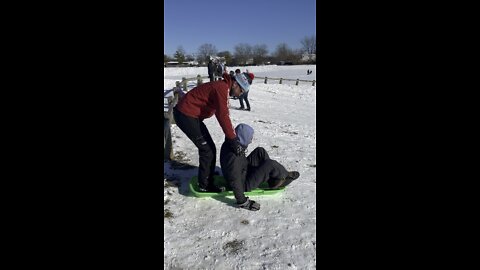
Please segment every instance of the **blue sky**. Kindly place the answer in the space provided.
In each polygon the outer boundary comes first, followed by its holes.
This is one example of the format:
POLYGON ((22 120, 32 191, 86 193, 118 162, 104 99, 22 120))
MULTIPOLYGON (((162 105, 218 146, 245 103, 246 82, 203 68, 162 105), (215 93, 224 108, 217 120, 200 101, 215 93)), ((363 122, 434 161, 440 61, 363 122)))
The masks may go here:
POLYGON ((285 43, 292 49, 298 49, 302 47, 300 42, 304 37, 316 35, 316 0, 250 0, 232 1, 210 0, 164 0, 164 54, 171 56, 176 52, 178 46, 182 46, 188 54, 196 53, 200 45, 207 43, 213 44, 218 50, 234 52, 234 46, 240 43, 246 43, 253 46, 263 44, 267 45, 269 53, 273 52, 278 44, 285 43))

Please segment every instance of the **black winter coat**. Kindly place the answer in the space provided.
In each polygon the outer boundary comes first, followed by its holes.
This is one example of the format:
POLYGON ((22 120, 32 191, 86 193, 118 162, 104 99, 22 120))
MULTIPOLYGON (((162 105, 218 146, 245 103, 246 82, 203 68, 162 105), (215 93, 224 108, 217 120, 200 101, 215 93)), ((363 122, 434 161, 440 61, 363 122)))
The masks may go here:
POLYGON ((213 75, 215 72, 215 67, 213 63, 214 62, 209 62, 207 68, 208 66, 208 73, 209 75, 213 75))
POLYGON ((229 143, 226 140, 222 145, 221 149, 220 158, 221 167, 223 175, 227 182, 233 190, 237 202, 243 202, 247 199, 244 194, 245 190, 245 184, 247 173, 248 165, 248 161, 245 155, 240 156, 236 156, 231 147, 229 143))

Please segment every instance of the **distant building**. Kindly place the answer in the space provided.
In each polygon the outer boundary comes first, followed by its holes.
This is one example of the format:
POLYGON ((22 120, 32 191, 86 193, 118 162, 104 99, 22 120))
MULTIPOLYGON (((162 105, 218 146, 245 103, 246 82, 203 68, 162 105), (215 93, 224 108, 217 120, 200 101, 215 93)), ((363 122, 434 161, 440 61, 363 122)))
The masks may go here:
POLYGON ((199 63, 196 61, 187 61, 182 63, 184 64, 181 64, 177 61, 170 61, 165 64, 165 67, 177 67, 194 66, 199 66, 199 63))
POLYGON ((187 64, 190 66, 199 66, 199 63, 196 61, 189 61, 187 62, 184 63, 187 64))
POLYGON ((277 62, 277 65, 293 65, 293 62, 291 61, 281 61, 277 62))
POLYGON ((225 57, 214 56, 210 56, 210 60, 216 61, 220 63, 225 64, 226 62, 225 57))
POLYGON ((304 53, 302 56, 301 60, 299 61, 304 62, 315 61, 316 59, 316 54, 310 54, 304 53))
POLYGON ((245 65, 253 65, 254 63, 254 59, 252 58, 248 59, 247 59, 245 63, 245 65))

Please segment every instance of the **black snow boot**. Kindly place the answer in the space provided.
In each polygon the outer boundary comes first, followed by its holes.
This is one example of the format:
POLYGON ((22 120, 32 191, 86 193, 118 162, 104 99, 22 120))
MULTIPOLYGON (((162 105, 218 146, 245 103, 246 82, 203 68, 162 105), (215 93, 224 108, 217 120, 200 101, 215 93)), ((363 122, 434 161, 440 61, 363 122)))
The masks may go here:
POLYGON ((268 181, 270 188, 275 189, 283 187, 285 187, 295 180, 299 178, 300 175, 299 172, 295 171, 290 171, 292 172, 288 172, 287 177, 286 177, 283 179, 272 180, 268 181))

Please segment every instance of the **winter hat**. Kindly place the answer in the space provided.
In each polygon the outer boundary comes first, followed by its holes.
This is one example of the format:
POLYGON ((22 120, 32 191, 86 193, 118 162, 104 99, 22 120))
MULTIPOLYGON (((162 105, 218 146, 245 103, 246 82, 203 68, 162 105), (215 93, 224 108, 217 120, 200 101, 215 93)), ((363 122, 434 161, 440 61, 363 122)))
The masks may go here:
POLYGON ((247 93, 249 90, 250 85, 246 77, 243 73, 241 74, 237 74, 235 75, 235 79, 240 86, 244 91, 244 93, 247 93))
POLYGON ((236 134, 239 141, 242 146, 247 147, 252 142, 254 131, 252 127, 246 124, 240 123, 242 124, 237 125, 237 126, 235 129, 236 134))
POLYGON ((251 85, 254 78, 254 74, 253 73, 249 73, 245 72, 246 73, 243 73, 246 77, 250 85, 251 85))

